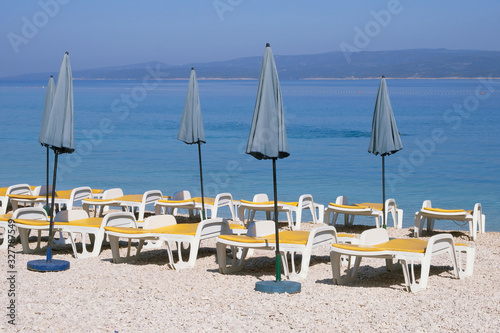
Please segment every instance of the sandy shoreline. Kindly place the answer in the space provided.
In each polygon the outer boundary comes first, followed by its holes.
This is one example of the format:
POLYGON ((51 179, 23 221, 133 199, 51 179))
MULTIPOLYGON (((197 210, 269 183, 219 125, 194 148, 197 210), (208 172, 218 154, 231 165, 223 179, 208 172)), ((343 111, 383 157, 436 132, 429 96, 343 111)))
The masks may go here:
MULTIPOLYGON (((0 327, 7 332, 161 332, 249 332, 289 332, 357 332, 361 331, 394 332, 497 332, 500 325, 500 291, 496 287, 500 272, 498 261, 500 250, 500 233, 490 232, 479 235, 475 242, 469 241, 466 233, 455 232, 454 239, 477 248, 473 277, 461 280, 453 279, 449 264, 444 256, 433 262, 427 289, 414 294, 405 291, 402 271, 387 272, 382 259, 363 259, 358 278, 353 284, 345 286, 333 285, 328 246, 314 250, 307 279, 301 280, 302 290, 299 294, 266 294, 254 291, 255 282, 261 280, 274 280, 274 255, 269 251, 256 251, 240 273, 226 275, 220 274, 215 259, 215 240, 203 240, 195 268, 175 271, 168 268, 166 250, 144 250, 138 262, 130 264, 112 264, 110 245, 105 245, 99 258, 73 259, 70 246, 54 248, 54 258, 70 261, 71 269, 57 273, 37 273, 26 270, 26 261, 44 258, 44 252, 31 255, 22 254, 20 244, 16 244, 16 326, 9 325, 6 318, 8 301, 7 254, 4 250, 0 255, 4 273, 0 300, 4 313, 0 327)), ((391 237, 411 237, 412 229, 397 230, 388 228, 391 237)), ((348 229, 338 225, 338 231, 358 234, 366 227, 358 226, 348 229)), ((303 230, 318 226, 305 222, 303 230)))

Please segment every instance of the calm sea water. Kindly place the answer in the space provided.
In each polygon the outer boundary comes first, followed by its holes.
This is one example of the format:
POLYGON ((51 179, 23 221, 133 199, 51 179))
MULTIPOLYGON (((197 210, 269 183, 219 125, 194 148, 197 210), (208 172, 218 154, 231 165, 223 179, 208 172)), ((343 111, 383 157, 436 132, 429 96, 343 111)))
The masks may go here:
MULTIPOLYGON (((472 209, 475 202, 482 202, 487 231, 500 231, 500 220, 497 213, 500 209, 500 80, 405 80, 387 79, 393 109, 405 149, 386 158, 386 192, 404 211, 404 227, 414 226, 413 216, 425 199, 431 199, 435 207, 472 209)), ((96 188, 120 187, 130 194, 158 188, 166 195, 185 188, 194 195, 200 195, 197 146, 184 144, 176 139, 187 88, 187 81, 80 81, 74 80, 74 133, 76 150, 74 154, 60 156, 57 189, 66 189, 86 185, 96 188)), ((318 203, 328 204, 340 195, 347 195, 350 202, 382 202, 381 158, 368 153, 373 111, 379 80, 334 80, 330 81, 281 81, 290 152, 291 156, 277 162, 279 200, 296 201, 301 194, 310 193, 318 203)), ((237 199, 251 199, 256 192, 272 195, 272 161, 257 161, 244 153, 251 123, 258 81, 199 81, 200 97, 207 141, 202 147, 205 195, 213 196, 221 192, 229 192, 237 199)), ((45 182, 45 150, 37 143, 44 102, 46 82, 0 82, 0 137, 2 157, 0 164, 0 187, 22 182, 37 185, 45 182)), ((437 228, 467 230, 466 226, 439 221, 437 228)), ((356 223, 373 224, 371 220, 359 218, 356 223)))

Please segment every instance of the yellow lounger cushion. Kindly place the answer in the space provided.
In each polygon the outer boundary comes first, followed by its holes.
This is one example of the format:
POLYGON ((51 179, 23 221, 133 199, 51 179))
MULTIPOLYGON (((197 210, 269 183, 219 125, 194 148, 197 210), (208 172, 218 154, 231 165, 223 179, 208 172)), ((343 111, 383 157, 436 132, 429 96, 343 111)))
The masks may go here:
MULTIPOLYGON (((279 242, 286 244, 293 244, 306 245, 309 235, 310 231, 283 231, 279 233, 279 242)), ((265 236, 261 237, 254 237, 243 235, 223 235, 219 236, 219 238, 235 242, 246 243, 275 243, 275 234, 265 236)), ((337 237, 349 237, 353 238, 355 235, 343 234, 338 234, 337 237)))
MULTIPOLYGON (((193 197, 193 198, 182 200, 160 200, 157 202, 164 203, 180 204, 185 203, 202 203, 201 197, 193 197)), ((204 199, 204 203, 211 205, 212 205, 215 203, 215 199, 213 198, 205 197, 204 199)))
POLYGON ((344 208, 351 209, 363 209, 370 208, 375 210, 382 211, 383 209, 383 204, 379 203, 369 203, 366 202, 358 204, 357 203, 350 205, 344 205, 332 203, 330 203, 328 204, 334 207, 344 208))
POLYGON ((124 227, 105 227, 105 231, 115 232, 125 234, 139 234, 152 233, 175 234, 188 235, 195 236, 199 223, 185 223, 183 224, 177 224, 158 228, 152 229, 143 229, 124 227))
MULTIPOLYGON (((279 233, 279 239, 280 243, 287 244, 293 244, 306 245, 309 235, 309 231, 283 231, 279 233)), ((244 235, 223 235, 219 236, 219 238, 231 241, 243 243, 270 243, 274 244, 276 239, 275 234, 265 236, 261 237, 252 237, 244 235)))
MULTIPOLYGON (((105 227, 104 229, 107 231, 125 234, 145 234, 149 233, 168 234, 175 234, 190 235, 194 236, 200 223, 183 223, 152 229, 143 229, 127 227, 105 227)), ((237 224, 230 224, 230 229, 245 229, 244 226, 237 224)))
MULTIPOLYGON (((243 203, 255 205, 274 205, 274 201, 256 202, 244 200, 240 200, 241 203, 243 203)), ((288 202, 278 201, 278 204, 293 206, 298 206, 298 202, 288 202)))
POLYGON ((237 224, 229 223, 230 230, 231 229, 246 229, 243 225, 239 224, 237 224))
POLYGON ((356 205, 370 208, 381 211, 383 210, 383 204, 381 203, 359 203, 361 204, 356 204, 356 205))
POLYGON ((329 203, 330 206, 341 208, 354 209, 360 209, 358 210, 369 208, 369 207, 362 206, 357 204, 349 205, 344 205, 332 203, 329 203))
POLYGON ((11 198, 16 199, 20 199, 35 200, 39 198, 46 198, 45 196, 41 197, 43 196, 26 195, 16 194, 9 194, 8 196, 11 198))
MULTIPOLYGON (((103 219, 98 217, 94 217, 85 219, 75 220, 68 222, 54 222, 55 226, 67 225, 71 225, 85 227, 94 227, 99 228, 103 219)), ((17 219, 14 221, 18 224, 28 225, 35 226, 41 226, 48 225, 51 223, 48 221, 41 220, 21 219, 17 219)))
POLYGON ((363 252, 386 251, 412 252, 419 253, 424 253, 428 243, 427 241, 419 239, 394 239, 387 242, 382 243, 370 246, 347 244, 332 244, 333 247, 349 250, 363 252))
MULTIPOLYGON (((338 248, 348 250, 363 252, 392 251, 397 252, 405 252, 424 253, 426 249, 428 242, 424 240, 420 239, 393 239, 386 242, 370 246, 347 244, 339 244, 335 243, 331 246, 338 248)), ((456 246, 468 246, 465 244, 459 243, 455 243, 456 246)))
POLYGON ((2 214, 4 215, 0 215, 0 221, 7 221, 12 218, 12 214, 2 214))
POLYGON ((437 208, 427 207, 425 207, 422 209, 434 212, 451 213, 461 213, 465 212, 471 214, 472 214, 472 211, 468 211, 461 209, 452 210, 437 208))

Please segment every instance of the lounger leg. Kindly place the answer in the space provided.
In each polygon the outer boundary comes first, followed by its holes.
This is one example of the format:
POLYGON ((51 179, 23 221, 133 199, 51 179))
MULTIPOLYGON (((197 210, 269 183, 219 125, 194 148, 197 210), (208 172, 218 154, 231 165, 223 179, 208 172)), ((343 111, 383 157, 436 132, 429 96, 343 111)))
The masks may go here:
POLYGON ((226 274, 238 271, 242 269, 244 261, 247 255, 249 249, 245 248, 231 247, 232 258, 232 262, 230 266, 228 266, 227 261, 227 252, 226 254, 227 244, 217 243, 216 247, 217 249, 217 261, 219 266, 219 270, 222 274, 226 274), (241 248, 241 254, 239 257, 239 259, 237 255, 241 248))
POLYGON ((35 251, 35 250, 30 249, 29 242, 29 229, 22 228, 18 228, 19 233, 23 250, 23 253, 27 254, 36 252, 35 251))
POLYGON ((356 257, 354 265, 351 270, 351 265, 353 257, 354 256, 350 256, 348 261, 348 265, 346 270, 346 274, 342 277, 342 263, 341 259, 342 255, 333 251, 330 254, 332 268, 333 280, 334 284, 342 285, 350 282, 356 279, 358 270, 362 257, 356 257))

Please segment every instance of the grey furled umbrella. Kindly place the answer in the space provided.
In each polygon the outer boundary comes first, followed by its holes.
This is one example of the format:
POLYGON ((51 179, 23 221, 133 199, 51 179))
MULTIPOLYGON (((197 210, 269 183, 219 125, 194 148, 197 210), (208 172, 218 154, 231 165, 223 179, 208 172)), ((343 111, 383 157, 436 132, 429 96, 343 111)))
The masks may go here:
POLYGON ((47 87, 45 99, 45 104, 43 113, 42 118, 42 122, 41 129, 39 137, 39 141, 42 145, 46 147, 46 190, 46 208, 48 214, 49 212, 49 153, 49 145, 43 144, 42 133, 43 129, 47 128, 47 125, 50 112, 52 108, 55 91, 55 87, 53 77, 51 74, 47 87))
POLYGON ((56 185, 58 155, 65 153, 70 153, 74 152, 73 128, 73 89, 71 69, 68 52, 66 52, 63 58, 58 77, 51 109, 47 116, 44 115, 40 132, 39 141, 42 145, 47 146, 54 151, 55 155, 54 166, 52 192, 52 201, 50 211, 49 239, 48 243, 46 260, 35 260, 28 262, 28 269, 39 271, 57 271, 64 270, 69 268, 69 262, 62 260, 52 260, 51 246, 53 238, 54 208, 56 185))
POLYGON ((386 81, 384 76, 382 76, 377 95, 374 111, 372 126, 372 132, 368 152, 373 154, 382 156, 382 175, 383 197, 383 211, 382 224, 384 228, 386 227, 385 214, 385 156, 393 154, 397 152, 403 148, 399 133, 393 113, 388 91, 386 81))
POLYGON ((202 219, 205 219, 204 195, 203 184, 202 159, 201 154, 201 143, 206 143, 199 98, 199 92, 198 85, 194 68, 191 68, 191 70, 187 93, 182 117, 177 139, 186 143, 187 144, 197 144, 198 146, 199 163, 200 173, 201 192, 202 204, 202 219))
MULTIPOLYGON (((265 50, 262 65, 252 123, 247 146, 246 153, 258 159, 271 159, 273 163, 274 212, 275 231, 276 239, 276 282, 279 284, 271 284, 266 281, 259 281, 256 285, 256 290, 267 292, 291 292, 286 285, 280 284, 281 280, 281 257, 279 245, 278 210, 277 201, 276 160, 289 156, 288 145, 285 124, 283 103, 278 75, 271 47, 267 44, 265 50)), ((295 283, 292 288, 294 293, 300 291, 300 285, 295 283)), ((289 283, 292 281, 284 281, 289 283)))

